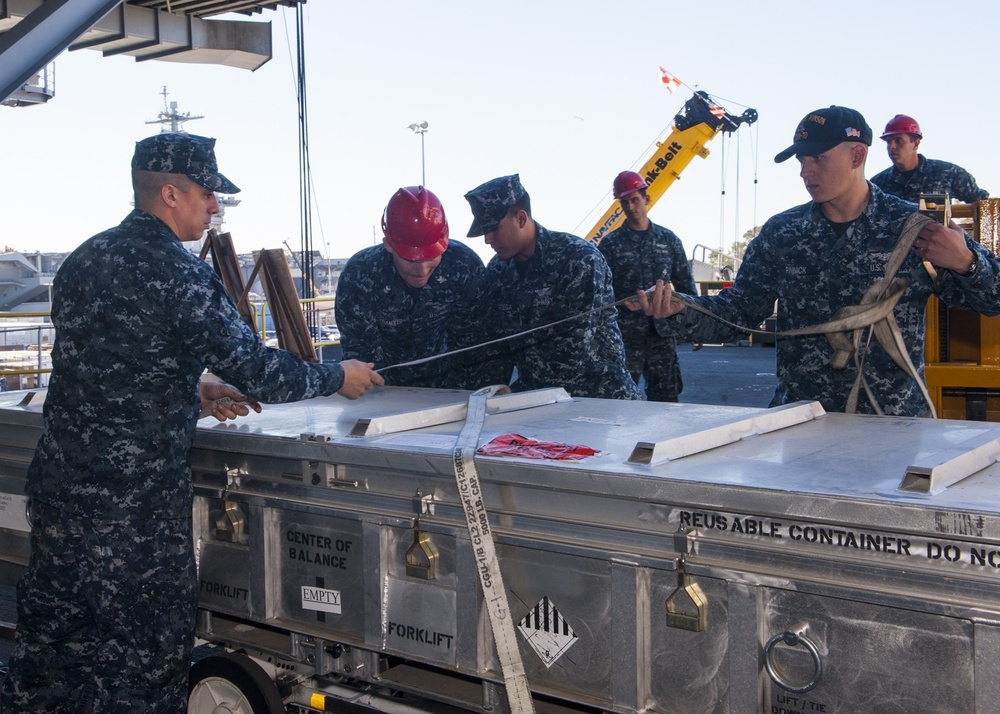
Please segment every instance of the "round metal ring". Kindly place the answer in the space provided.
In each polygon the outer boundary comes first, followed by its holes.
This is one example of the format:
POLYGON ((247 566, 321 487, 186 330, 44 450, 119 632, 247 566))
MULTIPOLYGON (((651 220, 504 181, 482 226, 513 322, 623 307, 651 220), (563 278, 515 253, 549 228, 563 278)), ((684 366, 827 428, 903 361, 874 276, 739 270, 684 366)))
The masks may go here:
POLYGON ((810 640, 803 636, 789 631, 785 631, 771 638, 764 647, 764 660, 765 668, 772 681, 784 690, 794 693, 802 693, 810 691, 818 684, 822 674, 822 661, 818 649, 810 640), (783 680, 776 670, 771 660, 771 654, 775 645, 780 642, 792 647, 801 644, 808 649, 814 661, 815 669, 813 676, 807 683, 801 686, 794 686, 783 680))

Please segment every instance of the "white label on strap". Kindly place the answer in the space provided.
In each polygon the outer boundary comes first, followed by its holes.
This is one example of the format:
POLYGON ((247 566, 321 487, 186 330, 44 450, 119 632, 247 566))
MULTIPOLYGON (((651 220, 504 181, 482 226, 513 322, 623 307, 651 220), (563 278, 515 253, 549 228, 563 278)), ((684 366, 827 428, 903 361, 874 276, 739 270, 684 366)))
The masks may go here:
POLYGON ((482 592, 487 609, 502 671, 511 714, 533 714, 534 710, 499 565, 488 516, 484 503, 474 459, 485 415, 487 400, 499 387, 493 386, 478 390, 470 395, 467 418, 453 453, 455 477, 471 540, 482 592))

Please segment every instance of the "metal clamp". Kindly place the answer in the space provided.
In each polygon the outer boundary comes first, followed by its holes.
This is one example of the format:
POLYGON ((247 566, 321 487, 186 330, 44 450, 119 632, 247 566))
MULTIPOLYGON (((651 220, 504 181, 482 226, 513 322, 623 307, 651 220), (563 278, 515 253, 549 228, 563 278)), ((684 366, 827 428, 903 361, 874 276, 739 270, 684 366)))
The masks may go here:
POLYGON ((228 500, 223 495, 222 508, 214 522, 213 535, 217 540, 235 543, 242 543, 246 535, 246 520, 241 509, 238 504, 228 500))
POLYGON ((802 693, 810 691, 817 685, 822 675, 823 666, 820 654, 816 646, 805 636, 790 631, 786 631, 772 637, 764 646, 764 660, 765 668, 772 681, 784 690, 794 693, 802 693), (801 686, 794 686, 783 680, 772 663, 771 654, 775 646, 779 641, 791 647, 802 644, 809 650, 814 662, 814 672, 812 678, 805 684, 801 686))
POLYGON ((678 583, 677 587, 666 600, 666 625, 670 627, 696 632, 703 632, 707 623, 707 600, 703 592, 697 583, 689 579, 684 569, 684 560, 678 562, 677 575, 678 583))
POLYGON ((407 576, 431 580, 435 579, 439 554, 429 535, 421 531, 419 527, 419 519, 416 519, 414 525, 414 541, 405 554, 407 576))

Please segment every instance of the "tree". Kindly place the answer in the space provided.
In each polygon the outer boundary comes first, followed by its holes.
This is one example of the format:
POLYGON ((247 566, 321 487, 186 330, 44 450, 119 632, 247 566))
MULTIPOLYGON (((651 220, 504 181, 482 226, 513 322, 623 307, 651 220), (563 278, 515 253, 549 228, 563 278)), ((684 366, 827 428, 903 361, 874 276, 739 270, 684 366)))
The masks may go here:
POLYGON ((739 260, 742 260, 748 243, 760 232, 762 226, 757 226, 744 233, 741 240, 732 242, 730 250, 731 254, 739 260))

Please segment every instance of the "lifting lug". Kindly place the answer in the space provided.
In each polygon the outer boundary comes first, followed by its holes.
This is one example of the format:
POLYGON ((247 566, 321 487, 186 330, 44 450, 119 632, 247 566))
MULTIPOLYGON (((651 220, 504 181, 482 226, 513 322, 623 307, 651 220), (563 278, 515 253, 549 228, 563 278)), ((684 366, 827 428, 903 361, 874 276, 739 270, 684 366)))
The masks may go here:
POLYGON ((684 569, 684 562, 682 558, 678 563, 677 572, 678 586, 666 600, 666 626, 696 632, 701 632, 706 628, 707 602, 703 592, 697 583, 689 579, 684 569))
POLYGON ((245 518, 238 504, 226 499, 223 503, 222 510, 216 518, 214 524, 214 535, 217 540, 235 543, 240 543, 244 536, 246 528, 245 518))
POLYGON ((436 577, 436 568, 438 557, 438 552, 428 534, 422 532, 419 527, 419 519, 414 520, 414 542, 406 552, 405 556, 406 562, 406 576, 432 580, 436 577))
POLYGON ((216 540, 234 543, 242 543, 246 536, 246 519, 239 505, 229 500, 228 493, 230 485, 237 483, 241 473, 238 468, 224 468, 225 482, 221 495, 221 509, 215 517, 211 528, 212 534, 216 540))

